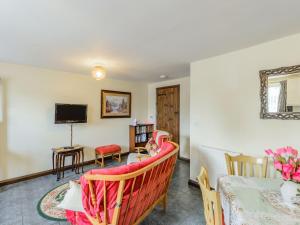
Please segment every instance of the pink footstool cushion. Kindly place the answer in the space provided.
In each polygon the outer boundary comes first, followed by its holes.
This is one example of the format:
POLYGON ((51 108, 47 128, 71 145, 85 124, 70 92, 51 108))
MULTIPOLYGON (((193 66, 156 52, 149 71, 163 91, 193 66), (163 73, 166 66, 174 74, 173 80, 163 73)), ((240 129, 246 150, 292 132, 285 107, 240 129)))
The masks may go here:
POLYGON ((108 154, 117 153, 121 151, 121 147, 119 145, 113 144, 111 145, 102 146, 95 148, 95 149, 98 154, 104 154, 102 155, 108 154))

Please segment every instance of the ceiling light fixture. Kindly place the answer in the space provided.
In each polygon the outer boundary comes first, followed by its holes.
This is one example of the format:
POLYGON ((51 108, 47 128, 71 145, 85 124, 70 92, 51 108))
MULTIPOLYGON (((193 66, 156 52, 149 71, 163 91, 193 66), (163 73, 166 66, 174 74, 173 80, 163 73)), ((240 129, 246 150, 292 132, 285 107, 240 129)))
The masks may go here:
POLYGON ((165 79, 169 76, 165 75, 160 75, 161 80, 162 79, 165 79))
POLYGON ((106 76, 106 71, 103 67, 99 66, 95 66, 93 70, 92 71, 92 76, 97 80, 101 80, 105 78, 106 76))

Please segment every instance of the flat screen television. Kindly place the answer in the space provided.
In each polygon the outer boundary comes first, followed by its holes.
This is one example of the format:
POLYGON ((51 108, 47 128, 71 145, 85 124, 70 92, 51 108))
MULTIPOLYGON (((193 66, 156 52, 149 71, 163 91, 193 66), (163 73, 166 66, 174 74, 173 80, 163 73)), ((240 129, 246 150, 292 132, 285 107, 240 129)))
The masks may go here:
POLYGON ((66 104, 56 103, 55 106, 55 122, 56 124, 73 123, 87 123, 87 105, 71 104, 66 104))

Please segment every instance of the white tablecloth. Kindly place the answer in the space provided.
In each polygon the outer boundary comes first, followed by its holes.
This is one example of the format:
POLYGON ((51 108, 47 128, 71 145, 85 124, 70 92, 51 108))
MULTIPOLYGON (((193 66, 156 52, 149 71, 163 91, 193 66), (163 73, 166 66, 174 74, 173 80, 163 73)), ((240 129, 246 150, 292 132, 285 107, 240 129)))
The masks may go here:
POLYGON ((284 182, 280 179, 270 179, 233 176, 220 177, 218 181, 218 189, 220 193, 222 206, 224 213, 225 224, 228 225, 300 225, 300 206, 294 206, 292 207, 284 203, 281 197, 280 190, 280 185, 284 182))

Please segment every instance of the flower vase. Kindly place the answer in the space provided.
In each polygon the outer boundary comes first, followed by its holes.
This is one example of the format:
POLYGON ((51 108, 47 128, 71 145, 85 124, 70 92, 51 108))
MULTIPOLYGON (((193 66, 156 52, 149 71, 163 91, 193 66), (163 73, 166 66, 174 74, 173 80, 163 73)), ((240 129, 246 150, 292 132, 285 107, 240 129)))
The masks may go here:
POLYGON ((283 201, 289 205, 298 204, 300 204, 300 184, 294 183, 296 182, 288 181, 284 181, 284 183, 282 184, 280 189, 282 198, 283 198, 283 201))

